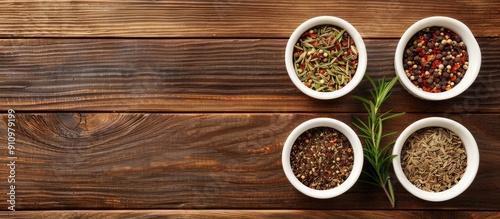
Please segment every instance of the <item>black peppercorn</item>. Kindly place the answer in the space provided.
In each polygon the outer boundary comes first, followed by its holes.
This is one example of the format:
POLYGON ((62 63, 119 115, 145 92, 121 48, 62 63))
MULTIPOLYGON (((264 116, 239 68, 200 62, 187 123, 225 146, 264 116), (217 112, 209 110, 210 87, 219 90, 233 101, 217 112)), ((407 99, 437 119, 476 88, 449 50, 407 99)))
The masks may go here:
POLYGON ((467 53, 465 43, 452 31, 443 27, 432 26, 424 28, 419 32, 413 36, 407 44, 403 58, 404 63, 403 67, 407 71, 407 75, 416 86, 427 92, 442 92, 450 89, 460 82, 457 78, 462 78, 464 73, 462 71, 467 69, 467 53))
POLYGON ((299 181, 305 185, 313 189, 322 190, 333 188, 338 186, 346 180, 352 170, 353 160, 353 151, 349 141, 343 134, 332 128, 326 127, 317 127, 308 130, 299 136, 292 147, 290 159, 292 170, 299 181))

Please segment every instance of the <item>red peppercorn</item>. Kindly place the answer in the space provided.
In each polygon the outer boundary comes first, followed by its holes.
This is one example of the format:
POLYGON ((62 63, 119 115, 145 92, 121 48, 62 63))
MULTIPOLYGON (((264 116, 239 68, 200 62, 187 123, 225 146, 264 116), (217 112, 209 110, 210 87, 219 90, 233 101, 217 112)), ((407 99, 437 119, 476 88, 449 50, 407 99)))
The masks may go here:
POLYGON ((468 67, 466 64, 467 58, 466 47, 458 35, 450 30, 443 27, 432 26, 426 28, 414 35, 407 44, 403 58, 404 67, 407 72, 407 75, 413 84, 424 91, 436 93, 448 90, 461 81, 459 79, 468 67), (448 85, 447 82, 456 82, 448 85))
POLYGON ((426 54, 427 53, 423 50, 420 50, 419 55, 420 57, 424 57, 426 54))

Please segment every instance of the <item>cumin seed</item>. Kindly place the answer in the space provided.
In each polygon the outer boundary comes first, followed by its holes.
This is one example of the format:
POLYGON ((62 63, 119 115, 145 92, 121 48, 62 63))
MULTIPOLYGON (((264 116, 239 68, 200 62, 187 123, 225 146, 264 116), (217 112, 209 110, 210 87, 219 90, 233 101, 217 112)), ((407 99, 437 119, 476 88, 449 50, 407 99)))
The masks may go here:
POLYGON ((465 172, 467 165, 467 159, 465 147, 457 134, 447 129, 439 127, 428 127, 414 132, 406 141, 403 147, 401 157, 402 157, 401 164, 404 172, 409 181, 421 189, 426 191, 437 192, 443 191, 449 189, 459 182, 465 172))

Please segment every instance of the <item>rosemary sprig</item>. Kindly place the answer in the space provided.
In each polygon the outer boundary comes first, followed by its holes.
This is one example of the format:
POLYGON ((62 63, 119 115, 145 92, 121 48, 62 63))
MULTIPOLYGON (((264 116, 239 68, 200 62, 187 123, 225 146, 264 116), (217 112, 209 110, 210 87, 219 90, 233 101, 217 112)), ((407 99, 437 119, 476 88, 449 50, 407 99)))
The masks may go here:
POLYGON ((381 106, 384 101, 387 100, 391 93, 390 91, 397 81, 397 76, 388 82, 383 78, 376 82, 367 75, 366 77, 370 82, 374 88, 370 92, 373 99, 370 100, 360 96, 353 96, 362 102, 368 113, 368 117, 366 122, 355 116, 355 122, 352 123, 363 133, 359 135, 364 141, 364 156, 370 165, 370 167, 362 173, 368 175, 374 182, 369 183, 382 187, 382 188, 390 201, 392 207, 395 207, 395 197, 391 180, 390 181, 389 170, 392 161, 396 156, 389 153, 389 150, 396 141, 393 141, 384 146, 381 146, 382 139, 388 136, 395 134, 397 132, 392 132, 383 134, 383 122, 396 117, 403 115, 404 112, 392 114, 390 110, 381 114, 379 111, 381 106))

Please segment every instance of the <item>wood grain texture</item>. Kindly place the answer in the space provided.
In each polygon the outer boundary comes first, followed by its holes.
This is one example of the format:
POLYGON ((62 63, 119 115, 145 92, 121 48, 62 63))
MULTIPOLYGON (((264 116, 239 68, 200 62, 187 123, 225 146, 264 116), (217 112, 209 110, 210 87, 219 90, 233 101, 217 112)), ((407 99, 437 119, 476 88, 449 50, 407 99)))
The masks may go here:
POLYGON ((106 211, 25 211, 12 213, 0 212, 0 217, 7 217, 11 219, 39 218, 50 219, 52 218, 57 219, 103 219, 126 218, 143 219, 166 218, 184 218, 188 219, 195 218, 207 218, 220 219, 224 218, 245 219, 272 218, 277 219, 299 218, 308 219, 335 218, 352 219, 391 219, 395 218, 416 219, 426 218, 431 219, 454 219, 458 218, 465 219, 495 219, 500 217, 500 212, 482 211, 403 211, 399 210, 385 211, 345 210, 110 210, 106 211))
MULTIPOLYGON (((314 100, 299 91, 288 77, 283 60, 286 40, 274 39, 181 39, 164 40, 131 39, 10 39, 0 41, 0 105, 0 110, 11 108, 24 111, 88 111, 149 112, 352 112, 359 112, 364 109, 350 94, 334 101, 314 100)), ((393 99, 385 105, 398 111, 416 112, 473 113, 500 113, 499 70, 500 38, 478 38, 483 56, 481 71, 476 81, 465 93, 451 100, 430 103, 412 96, 399 85, 395 85, 393 99)), ((369 55, 367 74, 378 79, 383 76, 394 77, 393 62, 397 39, 367 39, 366 43, 369 55)), ((371 86, 364 80, 351 94, 367 96, 371 86)))
MULTIPOLYGON (((122 113, 69 113, 31 114, 18 113, 16 127, 17 150, 16 171, 16 210, 153 209, 329 209, 378 210, 391 208, 380 189, 359 182, 350 190, 340 197, 326 200, 319 200, 306 197, 293 188, 284 176, 281 165, 281 152, 284 141, 295 126, 309 119, 321 116, 332 117, 350 124, 352 114, 273 114, 164 114, 122 113)), ((452 114, 451 118, 464 124, 471 132, 478 143, 481 158, 479 171, 473 184, 460 196, 447 202, 435 203, 420 200, 405 191, 399 183, 395 184, 397 204, 396 209, 431 210, 482 210, 499 211, 500 192, 498 184, 500 173, 497 163, 500 158, 498 144, 500 137, 495 129, 500 125, 497 114, 452 114)), ((406 126, 419 119, 434 114, 410 114, 386 124, 387 131, 401 132, 406 126)), ((0 193, 7 193, 8 184, 3 179, 0 183, 0 193)), ((0 125, 0 133, 6 133, 5 114, 0 125)), ((8 168, 0 168, 0 176, 8 176, 8 168)), ((0 135, 0 142, 7 142, 6 135, 0 135)), ((7 202, 1 202, 0 209, 7 209, 7 202)), ((0 157, 0 163, 7 163, 6 157, 0 157)))
POLYGON ((119 1, 115 0, 97 1, 92 0, 78 1, 14 1, 10 0, 0 2, 0 37, 164 37, 216 37, 287 38, 299 24, 313 16, 328 15, 340 17, 352 23, 365 38, 389 38, 400 37, 406 28, 418 20, 430 16, 441 15, 456 18, 467 24, 477 37, 497 37, 500 31, 500 19, 498 15, 500 5, 498 1, 481 0, 471 1, 456 1, 444 9, 438 2, 426 0, 404 1, 397 0, 385 1, 336 1, 289 1, 285 0, 275 1, 214 0, 168 1, 119 1))
MULTIPOLYGON (((449 4, 428 0, 401 1, 395 0, 328 1, 202 0, 132 0, 128 1, 106 0, 8 0, 0 2, 0 146, 0 178, 0 195, 9 192, 6 178, 9 174, 7 151, 7 109, 16 109, 16 212, 7 212, 8 202, 0 201, 0 218, 311 218, 500 218, 500 188, 499 149, 500 80, 498 76, 500 65, 500 1, 482 0, 459 0, 449 4), (331 117, 351 124, 352 115, 365 115, 362 105, 349 96, 330 101, 315 100, 304 95, 289 81, 284 64, 284 51, 287 39, 296 27, 305 20, 320 15, 336 16, 351 22, 364 38, 369 57, 367 74, 375 78, 394 77, 393 57, 399 38, 411 24, 425 17, 439 15, 453 17, 467 24, 477 39, 482 51, 481 71, 475 83, 459 97, 447 101, 431 102, 414 98, 398 84, 385 108, 408 112, 405 116, 386 124, 387 131, 401 131, 414 121, 431 115, 452 118, 469 128, 478 143, 481 161, 476 179, 464 193, 450 201, 435 203, 421 200, 411 195, 394 179, 397 203, 393 210, 380 189, 360 182, 342 196, 326 200, 311 199, 295 190, 286 179, 281 166, 282 145, 294 127, 310 118, 331 117)), ((367 96, 371 87, 365 79, 351 94, 367 96)))

